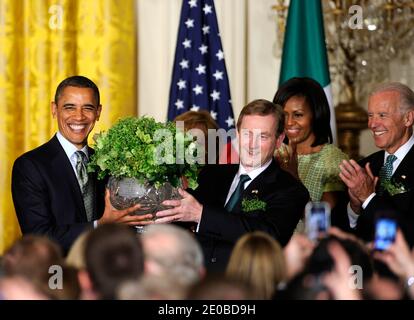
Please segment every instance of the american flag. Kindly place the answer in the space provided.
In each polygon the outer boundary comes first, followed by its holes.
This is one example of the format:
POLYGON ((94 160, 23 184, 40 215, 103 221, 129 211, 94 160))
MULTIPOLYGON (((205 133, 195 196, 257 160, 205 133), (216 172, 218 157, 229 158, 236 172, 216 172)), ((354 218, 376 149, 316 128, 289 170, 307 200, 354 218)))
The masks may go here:
POLYGON ((213 0, 183 0, 180 21, 170 93, 168 112, 168 119, 172 120, 178 115, 189 110, 199 111, 203 109, 208 110, 221 128, 229 129, 234 127, 234 117, 232 109, 228 78, 226 70, 224 57, 213 0))

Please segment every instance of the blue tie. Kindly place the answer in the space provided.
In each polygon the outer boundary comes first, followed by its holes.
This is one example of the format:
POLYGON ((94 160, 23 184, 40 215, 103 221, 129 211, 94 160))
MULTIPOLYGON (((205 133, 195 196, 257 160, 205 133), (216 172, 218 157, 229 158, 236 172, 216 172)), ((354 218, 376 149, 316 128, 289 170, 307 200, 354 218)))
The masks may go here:
POLYGON ((393 167, 393 162, 398 159, 395 155, 391 154, 389 155, 388 155, 384 164, 381 168, 379 174, 379 179, 380 185, 378 190, 378 194, 381 195, 383 194, 384 190, 382 183, 390 180, 392 175, 393 167))
POLYGON ((229 212, 231 212, 240 200, 242 196, 244 189, 244 183, 252 179, 246 174, 241 174, 243 175, 240 175, 238 184, 236 188, 225 206, 225 209, 229 212))

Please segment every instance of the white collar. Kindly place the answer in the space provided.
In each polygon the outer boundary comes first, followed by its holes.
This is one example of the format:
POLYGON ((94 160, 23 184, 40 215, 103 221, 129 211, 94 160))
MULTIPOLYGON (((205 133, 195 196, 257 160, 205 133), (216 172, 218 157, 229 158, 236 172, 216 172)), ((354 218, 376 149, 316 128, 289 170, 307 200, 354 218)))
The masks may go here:
MULTIPOLYGON (((68 158, 71 159, 71 158, 75 152, 79 150, 79 149, 68 140, 58 131, 56 134, 58 140, 65 152, 68 158)), ((88 146, 86 145, 79 151, 83 151, 88 159, 89 159, 88 148, 88 146)))
MULTIPOLYGON (((398 158, 396 159, 402 160, 414 145, 414 133, 407 142, 398 148, 396 152, 393 154, 398 158)), ((386 151, 385 151, 384 156, 384 160, 391 154, 386 151)))
POLYGON ((237 175, 239 178, 241 174, 246 174, 253 180, 265 170, 268 168, 272 161, 272 159, 271 159, 263 165, 259 167, 248 172, 246 170, 242 164, 240 162, 239 169, 237 175))

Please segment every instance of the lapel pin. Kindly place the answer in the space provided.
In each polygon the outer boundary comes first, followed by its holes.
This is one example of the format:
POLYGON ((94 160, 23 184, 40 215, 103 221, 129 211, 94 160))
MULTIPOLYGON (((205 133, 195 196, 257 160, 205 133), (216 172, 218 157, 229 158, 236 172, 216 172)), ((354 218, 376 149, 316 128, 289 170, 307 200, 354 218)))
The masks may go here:
POLYGON ((258 190, 256 189, 254 189, 254 191, 253 189, 251 193, 254 194, 258 194, 258 190))
POLYGON ((401 177, 402 179, 406 179, 406 175, 402 175, 401 177))

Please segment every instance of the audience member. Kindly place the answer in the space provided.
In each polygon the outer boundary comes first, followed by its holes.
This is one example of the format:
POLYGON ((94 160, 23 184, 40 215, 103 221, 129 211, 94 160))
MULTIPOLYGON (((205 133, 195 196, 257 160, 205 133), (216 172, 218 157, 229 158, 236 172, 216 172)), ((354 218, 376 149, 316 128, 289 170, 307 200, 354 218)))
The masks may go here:
POLYGON ((125 226, 117 224, 105 224, 90 232, 86 240, 85 249, 86 270, 79 270, 79 280, 82 290, 82 299, 115 299, 117 288, 124 282, 130 280, 136 280, 144 273, 144 258, 143 251, 140 239, 137 239, 135 232, 129 228, 125 226))
POLYGON ((223 274, 211 274, 196 284, 189 290, 187 298, 191 300, 250 300, 255 298, 251 292, 251 288, 246 284, 236 280, 228 278, 223 274))
POLYGON ((65 260, 67 265, 76 268, 77 270, 81 270, 86 269, 85 253, 85 249, 86 241, 90 233, 89 229, 88 231, 83 232, 75 241, 71 247, 65 260))
POLYGON ((277 287, 282 281, 286 280, 286 265, 282 249, 279 243, 274 238, 263 232, 258 231, 246 234, 238 240, 232 252, 227 269, 226 273, 228 277, 248 284, 253 290, 254 296, 259 299, 270 299, 273 295, 277 287))
POLYGON ((118 298, 121 300, 181 300, 185 298, 188 287, 177 281, 170 276, 150 274, 145 274, 137 281, 129 281, 123 284, 118 291, 118 298))
POLYGON ((145 257, 145 272, 149 275, 161 276, 172 279, 179 284, 186 287, 199 281, 204 275, 205 271, 202 251, 200 246, 192 234, 186 230, 173 225, 152 225, 145 228, 145 232, 140 235, 143 245, 145 257))

